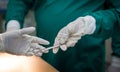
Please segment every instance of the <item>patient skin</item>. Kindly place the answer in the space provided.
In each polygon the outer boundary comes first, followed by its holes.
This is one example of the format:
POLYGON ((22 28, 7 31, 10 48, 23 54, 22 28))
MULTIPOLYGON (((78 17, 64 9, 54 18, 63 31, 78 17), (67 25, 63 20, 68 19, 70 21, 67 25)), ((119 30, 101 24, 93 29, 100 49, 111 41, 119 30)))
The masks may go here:
POLYGON ((0 53, 0 72, 58 72, 56 69, 49 64, 39 57, 35 56, 22 56, 14 55, 7 53, 3 52, 5 53, 0 53))

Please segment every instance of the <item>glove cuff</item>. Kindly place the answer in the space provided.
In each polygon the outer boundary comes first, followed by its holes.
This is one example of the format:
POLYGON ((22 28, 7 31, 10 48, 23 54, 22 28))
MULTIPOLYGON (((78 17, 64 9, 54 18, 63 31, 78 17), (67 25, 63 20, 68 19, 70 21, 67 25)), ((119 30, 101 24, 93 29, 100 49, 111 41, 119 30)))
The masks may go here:
POLYGON ((16 20, 10 20, 7 25, 7 31, 16 30, 20 29, 20 23, 16 20))
POLYGON ((87 28, 85 31, 85 34, 93 34, 96 28, 96 21, 94 17, 87 15, 89 16, 85 16, 84 19, 86 23, 86 27, 87 25, 86 29, 87 28))
POLYGON ((111 66, 120 67, 120 58, 119 58, 115 56, 113 56, 112 59, 111 66))

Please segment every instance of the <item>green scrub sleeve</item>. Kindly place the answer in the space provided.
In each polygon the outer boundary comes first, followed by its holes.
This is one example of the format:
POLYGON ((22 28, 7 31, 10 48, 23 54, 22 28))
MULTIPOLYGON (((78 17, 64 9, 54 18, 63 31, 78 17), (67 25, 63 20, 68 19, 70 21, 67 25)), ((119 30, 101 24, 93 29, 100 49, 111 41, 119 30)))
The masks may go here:
POLYGON ((24 18, 27 13, 29 10, 30 9, 32 8, 33 0, 9 0, 7 7, 6 19, 5 28, 7 23, 9 22, 7 21, 14 20, 20 21, 19 22, 22 28, 23 26, 24 18))
POLYGON ((111 43, 112 47, 113 52, 112 50, 112 55, 119 57, 120 57, 120 1, 116 0, 108 0, 107 5, 106 3, 107 9, 106 10, 96 11, 98 12, 90 13, 90 15, 92 15, 96 20, 96 29, 93 35, 93 36, 97 37, 101 37, 106 39, 110 37, 112 37, 112 45, 111 43))
POLYGON ((96 29, 93 35, 97 37, 101 37, 105 39, 106 39, 112 36, 113 30, 114 30, 114 26, 115 26, 119 25, 120 27, 120 1, 116 0, 106 0, 104 8, 104 10, 100 10, 95 12, 87 13, 92 16, 96 19, 96 29))
POLYGON ((112 36, 114 28, 114 26, 117 26, 117 23, 120 27, 120 16, 119 18, 120 12, 120 7, 119 9, 115 9, 103 10, 92 13, 88 14, 94 17, 96 21, 96 29, 93 35, 93 36, 97 37, 101 37, 105 39, 106 39, 112 36))

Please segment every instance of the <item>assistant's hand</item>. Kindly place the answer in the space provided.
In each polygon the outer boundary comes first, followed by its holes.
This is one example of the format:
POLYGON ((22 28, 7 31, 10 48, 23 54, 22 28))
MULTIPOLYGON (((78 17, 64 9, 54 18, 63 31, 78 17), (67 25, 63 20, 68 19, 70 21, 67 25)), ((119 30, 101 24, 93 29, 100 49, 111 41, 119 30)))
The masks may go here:
POLYGON ((113 58, 112 56, 112 60, 111 64, 108 69, 108 72, 120 72, 120 58, 114 56, 113 58))
POLYGON ((53 53, 57 53, 59 49, 59 47, 64 51, 68 50, 67 49, 67 48, 72 47, 77 43, 79 39, 81 39, 82 36, 86 34, 92 34, 94 31, 96 26, 95 25, 95 19, 91 16, 87 16, 83 17, 80 17, 78 18, 74 21, 70 23, 66 26, 60 30, 56 38, 55 37, 54 46, 53 53))
POLYGON ((35 31, 35 28, 33 27, 28 27, 30 28, 26 28, 14 30, 8 31, 4 33, 0 34, 0 43, 2 47, 1 50, 14 54, 23 55, 34 55, 41 56, 43 52, 44 53, 47 51, 43 50, 45 51, 41 51, 46 48, 40 45, 48 45, 49 43, 49 42, 43 39, 33 36, 27 35, 28 34, 29 34, 35 31))

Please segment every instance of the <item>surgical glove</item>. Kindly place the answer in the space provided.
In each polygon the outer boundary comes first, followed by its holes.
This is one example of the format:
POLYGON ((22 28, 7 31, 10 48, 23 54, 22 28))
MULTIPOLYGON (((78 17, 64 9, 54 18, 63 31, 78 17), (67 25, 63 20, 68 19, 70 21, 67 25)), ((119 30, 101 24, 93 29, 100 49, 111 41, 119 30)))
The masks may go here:
POLYGON ((108 72, 120 72, 120 58, 114 56, 113 58, 112 56, 112 62, 108 69, 108 72))
MULTIPOLYGON (((43 52, 44 53, 48 52, 48 50, 46 50, 45 47, 43 47, 37 43, 33 43, 31 44, 32 48, 30 46, 30 49, 28 53, 27 51, 27 55, 36 55, 41 56, 43 52), (44 49, 45 50, 41 50, 41 48, 44 48, 44 49), (37 46, 38 48, 36 48, 37 46), (39 47, 40 47, 40 48, 39 48, 39 47)), ((16 20, 10 20, 7 25, 7 31, 9 31, 18 30, 20 27, 20 23, 16 20)), ((27 37, 32 38, 33 36, 32 37, 27 35, 24 36, 27 37)), ((35 36, 34 38, 36 39, 35 36)), ((40 39, 39 37, 38 39, 40 39)), ((48 41, 47 42, 48 44, 48 41)))
POLYGON ((96 22, 94 18, 91 16, 87 16, 83 17, 80 17, 78 18, 74 21, 70 23, 66 26, 60 30, 56 38, 55 39, 54 44, 53 53, 57 53, 60 47, 64 52, 65 50, 66 52, 67 48, 72 47, 77 43, 79 39, 82 39, 80 38, 86 34, 92 34, 95 30, 96 27, 95 22, 96 22))
POLYGON ((45 49, 44 52, 41 50, 44 49, 46 48, 38 44, 42 44, 45 45, 49 44, 49 42, 43 39, 36 37, 28 35, 26 34, 29 34, 33 32, 34 30, 35 32, 35 28, 33 27, 28 27, 30 28, 25 28, 16 30, 8 31, 4 33, 3 32, 0 36, 0 43, 2 46, 2 50, 9 53, 20 55, 35 55, 40 56, 43 54, 41 53, 45 53, 45 49), (36 51, 37 49, 37 53, 36 51), (38 51, 39 49, 39 53, 38 51))

